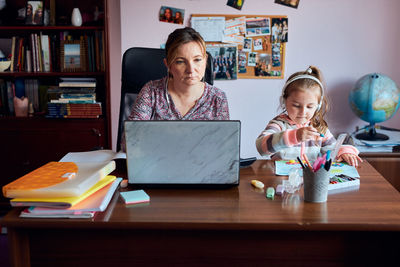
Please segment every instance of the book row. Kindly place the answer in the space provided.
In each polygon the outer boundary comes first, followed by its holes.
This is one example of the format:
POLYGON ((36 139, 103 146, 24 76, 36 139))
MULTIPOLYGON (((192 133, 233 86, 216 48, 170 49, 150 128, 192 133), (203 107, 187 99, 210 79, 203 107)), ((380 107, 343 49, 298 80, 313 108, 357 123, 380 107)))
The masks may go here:
POLYGON ((62 32, 55 34, 32 33, 22 36, 13 36, 10 38, 1 38, 2 47, 7 50, 3 52, 11 62, 9 71, 14 72, 48 72, 61 71, 65 72, 86 71, 94 72, 97 71, 105 71, 105 66, 104 33, 101 31, 95 31, 80 35, 72 35, 67 32, 62 32))
POLYGON ((102 113, 102 107, 101 102, 97 100, 96 89, 95 85, 96 81, 92 79, 90 81, 72 80, 61 78, 59 85, 43 85, 36 79, 26 79, 18 78, 13 81, 0 79, 0 116, 13 116, 16 114, 15 109, 15 102, 19 103, 25 101, 29 109, 29 114, 36 115, 46 115, 50 118, 98 118, 102 113), (61 86, 62 82, 65 84, 61 86))

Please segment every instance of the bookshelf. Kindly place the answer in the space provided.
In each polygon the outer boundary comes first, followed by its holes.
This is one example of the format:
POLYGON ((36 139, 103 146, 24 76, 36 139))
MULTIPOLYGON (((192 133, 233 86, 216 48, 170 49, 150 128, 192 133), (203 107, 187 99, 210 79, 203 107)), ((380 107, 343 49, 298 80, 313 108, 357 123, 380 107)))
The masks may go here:
MULTIPOLYGON (((7 104, 0 112, 0 145, 2 152, 0 158, 0 187, 50 161, 57 161, 68 152, 88 151, 100 148, 111 148, 109 72, 107 21, 107 0, 66 1, 60 0, 48 0, 42 1, 45 9, 44 25, 26 25, 24 18, 17 15, 23 11, 28 1, 22 0, 7 1, 7 18, 0 21, 0 44, 14 38, 21 41, 19 57, 15 49, 10 49, 19 60, 19 65, 14 65, 13 71, 0 72, 0 84, 12 84, 13 93, 21 93, 21 89, 16 84, 24 83, 25 87, 31 79, 37 81, 38 86, 38 92, 45 92, 38 96, 39 101, 36 108, 26 117, 16 117, 15 112, 11 112, 7 104), (95 89, 96 101, 101 103, 101 115, 96 118, 49 118, 46 102, 50 99, 46 93, 49 88, 57 87, 61 78, 96 78, 96 85, 95 89), (27 50, 34 51, 34 35, 41 41, 45 34, 49 39, 49 69, 45 70, 44 50, 40 41, 36 43, 40 52, 37 56, 38 64, 37 69, 33 69, 32 65, 28 68, 27 58, 33 54, 27 54, 27 50), (82 53, 78 56, 79 68, 70 68, 66 60, 68 55, 65 44, 74 41, 80 44, 82 53), (74 7, 78 7, 82 15, 83 25, 78 27, 71 25, 71 15, 74 7), (45 19, 48 11, 48 20, 45 19)), ((9 209, 9 200, 0 196, 0 215, 9 209)))

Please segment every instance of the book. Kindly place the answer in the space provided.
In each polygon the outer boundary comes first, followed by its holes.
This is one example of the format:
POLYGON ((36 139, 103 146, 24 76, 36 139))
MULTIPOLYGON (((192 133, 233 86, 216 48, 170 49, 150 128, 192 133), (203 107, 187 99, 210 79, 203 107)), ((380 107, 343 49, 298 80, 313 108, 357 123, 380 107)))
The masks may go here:
POLYGON ((48 198, 53 197, 75 197, 81 195, 100 180, 115 170, 115 161, 108 161, 106 162, 50 162, 39 168, 25 175, 6 185, 2 188, 4 196, 10 198, 25 198, 44 197, 48 198))
POLYGON ((51 58, 50 49, 49 36, 47 35, 41 35, 41 44, 43 59, 43 71, 45 72, 49 72, 51 71, 50 66, 51 66, 50 59, 51 58))
POLYGON ((109 161, 117 159, 126 159, 126 154, 122 152, 115 152, 112 150, 102 149, 104 150, 99 150, 83 152, 71 152, 66 154, 60 161, 67 162, 100 162, 109 161))
POLYGON ((135 204, 149 202, 150 200, 150 198, 148 194, 143 190, 132 190, 134 191, 130 191, 120 192, 121 196, 126 204, 135 204))
POLYGON ((102 212, 106 209, 119 185, 122 179, 123 178, 116 178, 116 179, 104 187, 94 193, 93 194, 77 204, 69 208, 64 209, 40 207, 37 206, 30 209, 30 212, 36 214, 73 214, 77 212, 102 212))
POLYGON ((116 180, 115 176, 108 175, 99 181, 87 191, 81 195, 77 197, 64 197, 42 198, 15 198, 10 200, 11 206, 15 207, 28 206, 32 206, 49 207, 67 209, 65 208, 70 208, 84 201, 88 198, 95 194, 99 191, 106 187, 116 180))
POLYGON ((96 79, 94 78, 84 78, 80 77, 78 78, 62 77, 61 79, 60 77, 59 87, 96 87, 96 79))
POLYGON ((96 212, 76 212, 72 214, 38 214, 32 213, 30 212, 30 208, 26 208, 20 213, 20 217, 23 218, 93 218, 96 212))

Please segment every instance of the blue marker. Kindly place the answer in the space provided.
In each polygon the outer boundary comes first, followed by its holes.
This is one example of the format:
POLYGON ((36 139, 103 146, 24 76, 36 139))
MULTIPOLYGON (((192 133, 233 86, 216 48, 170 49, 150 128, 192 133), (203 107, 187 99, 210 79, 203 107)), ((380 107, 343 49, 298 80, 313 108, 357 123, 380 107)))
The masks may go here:
POLYGON ((330 158, 331 150, 328 150, 326 153, 326 160, 327 162, 330 158))

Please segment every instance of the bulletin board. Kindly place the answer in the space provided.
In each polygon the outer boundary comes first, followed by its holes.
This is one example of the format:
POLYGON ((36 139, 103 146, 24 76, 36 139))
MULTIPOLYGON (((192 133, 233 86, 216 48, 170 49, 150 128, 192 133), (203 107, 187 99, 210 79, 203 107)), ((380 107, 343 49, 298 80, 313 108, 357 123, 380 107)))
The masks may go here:
MULTIPOLYGON (((192 23, 195 18, 195 23, 199 20, 207 21, 207 19, 216 20, 223 17, 226 24, 225 36, 230 31, 229 27, 237 21, 241 21, 245 20, 246 27, 233 35, 233 41, 230 37, 223 36, 224 40, 212 41, 212 37, 206 39, 204 37, 213 26, 211 25, 201 32, 195 27, 196 25, 190 25, 195 29, 200 32, 207 44, 207 52, 212 47, 229 47, 236 46, 236 68, 235 73, 228 74, 229 79, 283 79, 285 66, 285 53, 286 43, 288 39, 288 21, 287 16, 281 15, 246 15, 202 14, 192 14, 192 23), (280 25, 280 29, 285 29, 280 31, 280 35, 276 35, 276 25, 280 25)), ((220 56, 215 57, 216 53, 212 53, 215 64, 218 65, 216 61, 220 61, 220 56)), ((215 49, 211 51, 217 51, 218 48, 215 49)))

